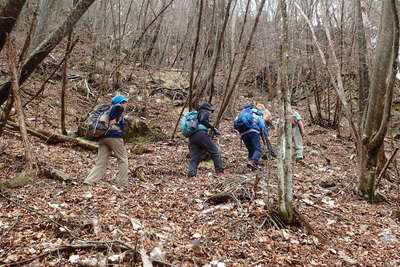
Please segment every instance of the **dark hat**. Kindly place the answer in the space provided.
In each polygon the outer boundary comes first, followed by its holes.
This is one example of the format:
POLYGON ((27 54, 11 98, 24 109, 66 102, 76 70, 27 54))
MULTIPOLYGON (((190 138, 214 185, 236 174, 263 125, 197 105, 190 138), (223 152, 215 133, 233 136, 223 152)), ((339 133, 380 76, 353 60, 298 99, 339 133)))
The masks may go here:
POLYGON ((200 109, 205 109, 210 111, 214 111, 215 110, 212 104, 211 104, 207 102, 203 102, 200 106, 199 110, 200 109))

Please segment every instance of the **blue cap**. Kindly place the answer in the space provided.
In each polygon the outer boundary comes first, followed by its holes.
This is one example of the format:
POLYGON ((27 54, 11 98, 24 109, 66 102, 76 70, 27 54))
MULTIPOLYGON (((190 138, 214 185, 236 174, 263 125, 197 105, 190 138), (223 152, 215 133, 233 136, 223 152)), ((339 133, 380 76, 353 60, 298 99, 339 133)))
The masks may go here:
POLYGON ((128 102, 129 99, 124 97, 125 96, 119 95, 117 95, 113 97, 111 101, 111 102, 113 105, 118 104, 122 102, 128 102))

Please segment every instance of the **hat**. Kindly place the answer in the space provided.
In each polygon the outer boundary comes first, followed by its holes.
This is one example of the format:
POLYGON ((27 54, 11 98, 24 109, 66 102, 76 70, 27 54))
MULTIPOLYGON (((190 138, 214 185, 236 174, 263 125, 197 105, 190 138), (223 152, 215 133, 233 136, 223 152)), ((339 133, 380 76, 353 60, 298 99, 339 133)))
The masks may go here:
POLYGON ((253 105, 251 104, 247 104, 243 106, 243 109, 249 109, 253 108, 253 105))
POLYGON ((199 109, 205 109, 210 111, 214 111, 214 109, 213 105, 207 102, 203 102, 200 106, 199 109))
POLYGON ((265 106, 264 105, 259 103, 259 104, 256 105, 256 108, 259 110, 264 110, 265 108, 265 106))
POLYGON ((123 97, 125 96, 119 95, 114 96, 111 101, 111 102, 113 105, 118 104, 122 102, 128 102, 129 100, 130 99, 123 97))

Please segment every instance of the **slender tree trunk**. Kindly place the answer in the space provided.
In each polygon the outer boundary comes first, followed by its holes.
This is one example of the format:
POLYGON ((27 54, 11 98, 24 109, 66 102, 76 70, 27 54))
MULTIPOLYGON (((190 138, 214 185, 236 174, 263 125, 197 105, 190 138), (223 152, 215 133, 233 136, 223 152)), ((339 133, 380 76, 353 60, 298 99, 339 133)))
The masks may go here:
POLYGON ((12 89, 15 102, 16 108, 18 115, 18 120, 20 128, 20 131, 24 146, 25 150, 26 169, 31 170, 35 164, 34 156, 30 145, 30 141, 28 137, 23 110, 21 98, 19 90, 18 77, 18 72, 16 64, 17 60, 15 51, 15 47, 13 41, 8 37, 6 51, 8 62, 9 68, 11 73, 12 89))
POLYGON ((278 200, 279 206, 278 211, 282 219, 288 224, 294 224, 295 220, 295 217, 293 205, 293 184, 292 159, 292 131, 291 108, 291 88, 288 83, 288 55, 289 51, 288 46, 288 24, 286 0, 280 0, 279 4, 280 10, 281 30, 280 45, 279 49, 280 67, 279 75, 280 75, 278 88, 280 101, 279 108, 279 113, 281 118, 284 118, 283 125, 279 130, 279 143, 280 151, 278 159, 278 181, 279 185, 278 190, 278 200))
POLYGON ((369 69, 367 57, 368 54, 365 34, 365 30, 363 24, 360 0, 354 0, 355 10, 355 18, 356 36, 356 40, 358 56, 358 68, 359 80, 358 89, 359 97, 358 95, 359 101, 359 125, 361 125, 362 117, 363 110, 365 109, 367 103, 369 83, 369 69))
MULTIPOLYGON (((48 55, 54 48, 73 28, 76 23, 86 11, 95 0, 81 0, 77 5, 71 12, 61 25, 56 29, 42 42, 39 45, 30 55, 23 65, 22 68, 21 74, 19 78, 19 85, 22 85, 31 74, 34 70, 48 55)), ((0 86, 0 106, 8 99, 10 91, 11 85, 11 81, 9 81, 0 86)))
POLYGON ((194 85, 193 81, 194 79, 194 71, 196 58, 199 40, 201 25, 202 16, 203 8, 203 0, 199 0, 199 11, 197 24, 196 31, 196 36, 193 51, 192 57, 190 74, 189 89, 188 104, 189 102, 189 110, 192 110, 192 101, 194 85))
POLYGON ((397 0, 383 0, 381 23, 378 42, 376 50, 375 60, 372 71, 368 102, 362 126, 363 131, 359 167, 359 184, 358 189, 361 195, 371 203, 376 201, 375 191, 376 189, 376 178, 379 173, 378 167, 378 155, 383 145, 389 123, 393 91, 393 85, 398 66, 394 63, 398 56, 399 42, 399 23, 397 5, 397 0))
POLYGON ((243 69, 244 64, 246 60, 253 40, 257 26, 259 22, 260 17, 265 4, 266 0, 261 0, 253 26, 250 34, 249 39, 246 45, 245 50, 238 67, 238 71, 230 87, 227 91, 228 92, 226 97, 224 101, 221 103, 219 112, 218 113, 215 125, 218 127, 220 121, 229 103, 233 93, 235 90, 243 69))

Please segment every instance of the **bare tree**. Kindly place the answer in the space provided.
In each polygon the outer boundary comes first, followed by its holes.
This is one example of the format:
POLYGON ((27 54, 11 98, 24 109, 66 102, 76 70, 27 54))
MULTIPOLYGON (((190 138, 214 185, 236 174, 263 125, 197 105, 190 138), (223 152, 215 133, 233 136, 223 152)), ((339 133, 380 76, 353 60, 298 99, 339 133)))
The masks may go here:
POLYGON ((358 76, 359 82, 358 86, 359 96, 359 103, 360 123, 361 121, 361 115, 366 105, 368 96, 369 80, 369 69, 367 57, 368 53, 367 52, 367 47, 365 34, 365 30, 363 24, 362 18, 361 5, 360 0, 354 0, 355 10, 355 16, 356 38, 356 42, 358 50, 358 70, 359 78, 358 76))
POLYGON ((283 127, 280 127, 278 141, 279 150, 278 165, 278 180, 279 184, 278 193, 278 201, 279 205, 278 210, 281 218, 288 224, 294 224, 295 220, 295 215, 293 205, 293 184, 292 157, 292 130, 291 107, 291 96, 292 90, 288 82, 288 55, 289 49, 288 45, 289 41, 288 34, 288 22, 286 0, 279 0, 281 27, 280 38, 281 42, 279 48, 279 54, 280 62, 278 94, 279 98, 279 114, 282 119, 283 117, 283 127))
POLYGON ((376 187, 376 178, 379 173, 377 166, 378 162, 378 155, 383 145, 387 130, 390 117, 393 92, 393 86, 394 80, 398 67, 396 60, 398 56, 399 42, 399 24, 397 4, 397 0, 383 0, 381 19, 381 23, 375 57, 374 64, 372 68, 371 83, 369 89, 369 95, 368 102, 362 124, 362 139, 359 166, 359 191, 363 197, 372 203, 376 201, 375 191, 376 187))
MULTIPOLYGON (((15 101, 16 109, 18 114, 18 118, 19 126, 25 150, 25 157, 26 163, 25 167, 26 171, 31 172, 35 163, 35 158, 34 158, 30 144, 29 137, 28 138, 26 127, 21 98, 19 90, 18 77, 18 72, 16 64, 17 60, 14 42, 8 37, 7 44, 7 55, 8 63, 11 74, 12 86, 13 94, 15 101)), ((30 177, 27 174, 26 177, 30 177)))
MULTIPOLYGON (((71 32, 73 28, 76 23, 86 11, 95 0, 81 0, 77 5, 70 13, 68 17, 42 42, 32 52, 28 58, 24 63, 21 70, 21 74, 19 78, 19 85, 22 85, 29 77, 34 70, 43 60, 66 35, 71 32)), ((0 105, 4 104, 4 102, 8 99, 10 91, 11 85, 11 81, 9 81, 0 86, 0 105)))

